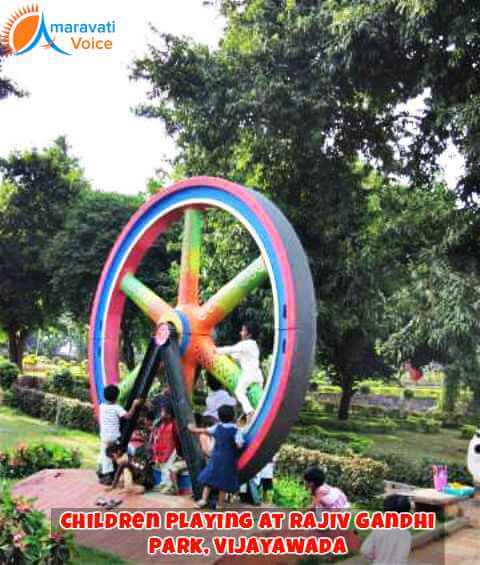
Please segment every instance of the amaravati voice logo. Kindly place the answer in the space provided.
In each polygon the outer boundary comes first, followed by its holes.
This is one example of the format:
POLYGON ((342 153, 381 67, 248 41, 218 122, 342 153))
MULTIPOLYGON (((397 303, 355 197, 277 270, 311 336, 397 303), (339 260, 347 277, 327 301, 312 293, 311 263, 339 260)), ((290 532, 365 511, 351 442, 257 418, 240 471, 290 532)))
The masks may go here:
POLYGON ((39 11, 38 4, 21 8, 12 15, 7 22, 0 37, 0 42, 3 47, 4 54, 11 54, 20 55, 26 53, 31 50, 43 40, 47 42, 41 46, 47 48, 51 48, 60 53, 66 55, 70 54, 58 47, 50 35, 45 22, 44 14, 39 11))
POLYGON ((69 40, 70 46, 77 51, 89 51, 108 50, 112 49, 113 43, 111 39, 103 39, 103 34, 115 34, 115 20, 99 23, 54 23, 47 25, 44 14, 36 3, 19 9, 11 15, 0 34, 0 51, 4 55, 21 55, 30 51, 38 45, 46 49, 50 49, 64 55, 72 55, 57 44, 57 36, 69 40), (102 34, 101 38, 92 34, 102 34), (83 34, 89 34, 88 38, 83 34))

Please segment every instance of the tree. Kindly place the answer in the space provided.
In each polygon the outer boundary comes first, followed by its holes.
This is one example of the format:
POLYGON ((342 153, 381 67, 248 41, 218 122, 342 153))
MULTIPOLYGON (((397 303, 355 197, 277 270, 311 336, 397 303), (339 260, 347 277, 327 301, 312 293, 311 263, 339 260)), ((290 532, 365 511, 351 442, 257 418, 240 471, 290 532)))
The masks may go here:
POLYGON ((45 324, 58 310, 58 299, 51 291, 50 282, 53 274, 45 265, 45 253, 53 237, 62 228, 66 211, 81 191, 88 187, 76 160, 69 155, 65 139, 59 137, 52 146, 41 151, 36 150, 12 153, 7 159, 0 159, 0 172, 4 179, 0 187, 0 325, 8 334, 10 359, 21 368, 24 342, 29 332, 45 324))
POLYGON ((430 182, 433 171, 438 170, 438 156, 451 140, 465 160, 465 172, 460 177, 457 187, 467 201, 472 202, 480 187, 480 114, 479 110, 480 82, 478 63, 480 56, 480 4, 474 0, 455 2, 447 0, 426 1, 414 0, 361 0, 354 3, 333 0, 323 3, 331 15, 329 28, 336 38, 330 45, 329 59, 335 61, 337 72, 347 74, 362 99, 376 103, 383 114, 394 126, 388 134, 401 153, 400 165, 412 175, 417 183, 430 182), (405 111, 399 111, 397 102, 405 102, 417 96, 424 96, 424 109, 413 116, 405 111))
MULTIPOLYGON (((52 289, 63 309, 68 312, 79 322, 87 324, 95 292, 104 264, 113 245, 121 230, 143 201, 141 197, 135 197, 113 193, 91 191, 83 194, 67 214, 64 227, 55 237, 48 252, 47 261, 52 274, 52 289)), ((172 299, 175 289, 169 275, 171 257, 166 250, 165 238, 156 243, 142 263, 137 275, 143 282, 166 299, 172 299)), ((149 337, 150 327, 136 308, 127 301, 125 315, 122 321, 122 346, 123 358, 128 367, 132 369, 135 365, 134 344, 141 345, 144 339, 149 337)))
POLYGON ((138 108, 139 115, 162 119, 169 133, 175 136, 180 151, 176 170, 186 175, 207 173, 227 177, 263 191, 280 206, 295 226, 310 259, 318 296, 319 324, 319 349, 324 362, 333 367, 344 392, 339 416, 346 419, 355 381, 367 356, 372 358, 376 327, 373 321, 377 313, 381 265, 374 261, 365 262, 360 243, 368 226, 369 191, 362 184, 369 173, 369 167, 358 167, 358 152, 391 163, 395 152, 386 144, 393 125, 378 114, 376 103, 364 104, 346 74, 338 73, 325 62, 333 36, 329 27, 331 15, 315 2, 265 0, 252 2, 220 2, 227 19, 226 33, 217 52, 170 34, 160 34, 161 47, 151 47, 147 56, 134 63, 133 78, 148 80, 152 86, 151 102, 138 108))
MULTIPOLYGON (((412 257, 406 265, 404 283, 390 297, 385 309, 385 340, 382 345, 383 352, 392 359, 400 360, 410 358, 416 366, 425 365, 433 360, 441 362, 446 368, 446 396, 445 411, 452 411, 460 384, 468 385, 473 392, 476 410, 480 409, 480 382, 478 378, 480 354, 480 315, 479 265, 474 254, 469 251, 471 234, 478 230, 478 218, 474 211, 464 208, 457 208, 454 201, 455 197, 451 191, 445 191, 443 201, 439 197, 429 205, 429 214, 433 228, 442 231, 432 240, 436 243, 431 247, 424 245, 416 256, 412 257)), ((418 214, 417 202, 406 203, 406 208, 418 214)))

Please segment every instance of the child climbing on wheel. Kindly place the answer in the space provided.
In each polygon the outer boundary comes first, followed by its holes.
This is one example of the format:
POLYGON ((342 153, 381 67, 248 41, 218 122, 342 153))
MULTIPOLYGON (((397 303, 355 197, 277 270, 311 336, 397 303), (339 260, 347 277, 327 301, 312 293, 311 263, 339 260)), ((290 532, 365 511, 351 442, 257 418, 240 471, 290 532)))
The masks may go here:
POLYGON ((225 354, 229 355, 240 364, 242 371, 239 377, 238 383, 234 392, 244 411, 250 421, 254 413, 254 410, 247 395, 248 388, 253 384, 257 384, 263 387, 263 377, 260 365, 260 352, 256 341, 258 334, 257 326, 251 322, 247 322, 242 325, 240 333, 241 341, 232 346, 217 347, 217 352, 221 354, 225 354))
POLYGON ((143 400, 138 398, 134 400, 128 413, 122 406, 116 404, 119 394, 119 388, 115 385, 107 385, 104 390, 104 402, 100 404, 99 413, 100 435, 101 442, 100 461, 102 475, 100 481, 104 484, 111 484, 114 476, 114 468, 112 459, 106 455, 106 450, 108 445, 116 442, 120 437, 120 419, 130 419, 134 414, 139 406, 143 404, 143 400))
POLYGON ((196 504, 200 508, 207 506, 210 493, 212 489, 219 489, 217 509, 223 509, 226 493, 236 493, 239 488, 239 483, 236 465, 239 451, 244 446, 244 438, 242 432, 234 425, 235 413, 232 406, 224 405, 218 409, 220 423, 209 428, 198 428, 193 424, 189 424, 189 430, 196 434, 209 434, 214 438, 215 442, 213 450, 206 467, 198 474, 198 482, 204 485, 202 499, 196 504))

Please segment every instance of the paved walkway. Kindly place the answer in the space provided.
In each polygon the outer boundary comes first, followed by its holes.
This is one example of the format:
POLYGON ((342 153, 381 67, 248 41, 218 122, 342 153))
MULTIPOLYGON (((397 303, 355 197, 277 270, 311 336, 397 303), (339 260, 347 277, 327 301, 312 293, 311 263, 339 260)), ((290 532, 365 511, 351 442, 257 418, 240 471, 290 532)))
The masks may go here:
MULTIPOLYGON (((12 493, 29 498, 37 498, 35 506, 49 516, 59 509, 98 509, 95 505, 96 499, 101 496, 112 496, 111 492, 105 493, 105 487, 99 484, 93 471, 83 470, 45 470, 34 475, 15 485, 12 493)), ((228 565, 231 561, 247 565, 261 564, 292 565, 298 562, 298 558, 291 556, 272 557, 268 559, 256 557, 247 558, 189 557, 181 560, 177 555, 171 558, 150 558, 146 556, 146 544, 148 536, 153 532, 115 531, 83 531, 76 534, 77 541, 81 544, 112 552, 127 560, 140 564, 151 564, 153 559, 168 564, 188 562, 189 565, 223 563, 228 565)), ((428 544, 413 551, 409 563, 419 565, 480 565, 480 506, 470 502, 465 505, 465 516, 471 519, 472 527, 464 528, 448 537, 428 544)), ((122 496, 123 502, 119 509, 148 509, 152 510, 171 509, 190 509, 194 506, 190 497, 161 495, 157 493, 149 493, 145 495, 122 496)), ((343 563, 352 565, 368 563, 359 557, 355 557, 343 563)))

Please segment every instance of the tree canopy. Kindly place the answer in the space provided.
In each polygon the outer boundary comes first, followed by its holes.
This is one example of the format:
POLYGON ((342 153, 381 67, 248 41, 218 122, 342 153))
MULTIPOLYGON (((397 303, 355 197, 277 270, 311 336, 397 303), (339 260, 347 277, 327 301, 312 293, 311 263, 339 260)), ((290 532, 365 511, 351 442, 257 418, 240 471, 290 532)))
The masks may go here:
MULTIPOLYGON (((64 228, 56 234, 47 253, 47 261, 52 273, 51 283, 53 291, 63 309, 81 323, 87 325, 95 293, 103 266, 116 239, 127 222, 143 201, 142 196, 130 196, 105 192, 89 191, 83 193, 66 215, 64 228)), ((162 237, 150 251, 136 274, 144 283, 164 297, 173 296, 169 274, 170 261, 166 248, 166 241, 162 237)), ((126 312, 122 322, 122 348, 124 360, 131 369, 134 365, 134 344, 140 345, 142 338, 149 337, 150 327, 132 304, 127 301, 126 312)))
POLYGON ((44 324, 58 311, 59 303, 49 284, 53 275, 46 265, 45 254, 51 240, 63 225, 66 211, 78 195, 88 187, 76 160, 70 155, 64 138, 59 138, 50 148, 13 153, 6 159, 0 159, 0 172, 3 179, 0 185, 0 326, 9 334, 10 358, 21 366, 23 343, 28 332, 44 324))
POLYGON ((451 219, 456 201, 435 179, 439 157, 450 137, 467 159, 467 170, 462 186, 467 185, 475 167, 468 165, 468 152, 474 139, 455 119, 471 104, 477 76, 472 56, 476 47, 478 7, 472 2, 453 3, 381 0, 351 3, 340 0, 225 0, 216 3, 226 18, 226 30, 218 48, 213 50, 182 37, 158 33, 158 45, 149 47, 148 55, 134 62, 132 76, 151 83, 149 102, 138 107, 138 115, 161 119, 178 144, 177 174, 208 174, 224 176, 262 190, 284 210, 296 229, 310 259, 318 298, 319 355, 324 363, 332 368, 345 393, 339 415, 345 418, 355 381, 368 364, 386 372, 373 345, 386 338, 385 327, 395 328, 381 319, 402 291, 407 293, 414 272, 419 269, 433 243, 442 241, 442 226, 435 214, 451 219), (422 94, 426 109, 416 118, 404 104, 422 94), (471 79, 469 86, 458 77, 465 71, 471 79), (468 38, 460 35, 465 26, 472 32, 468 38), (459 100, 463 109, 457 114, 459 100))

